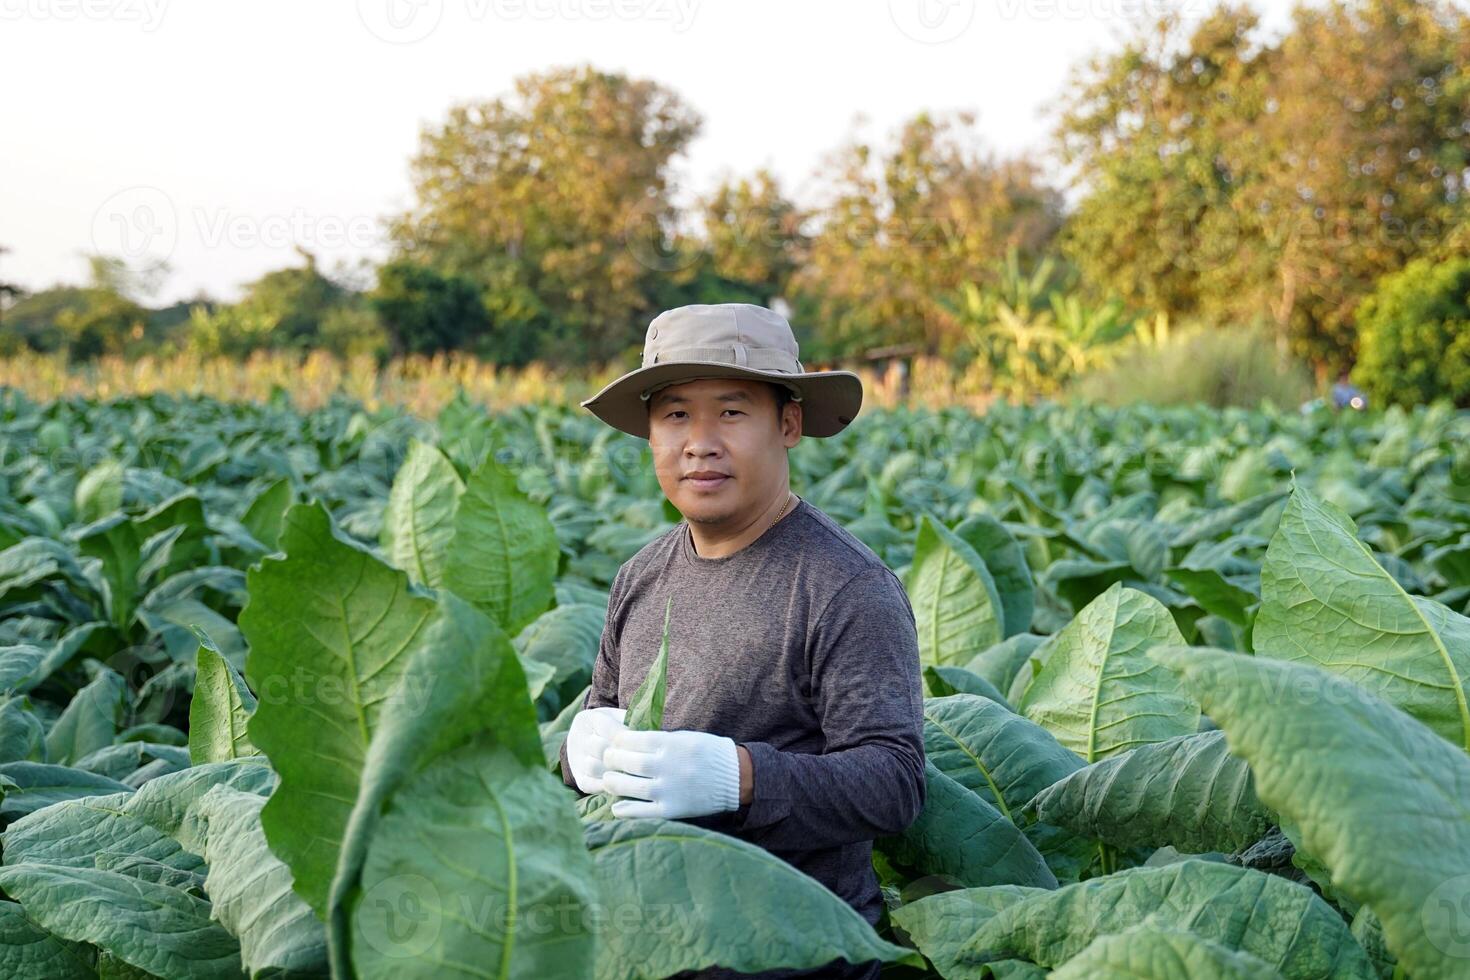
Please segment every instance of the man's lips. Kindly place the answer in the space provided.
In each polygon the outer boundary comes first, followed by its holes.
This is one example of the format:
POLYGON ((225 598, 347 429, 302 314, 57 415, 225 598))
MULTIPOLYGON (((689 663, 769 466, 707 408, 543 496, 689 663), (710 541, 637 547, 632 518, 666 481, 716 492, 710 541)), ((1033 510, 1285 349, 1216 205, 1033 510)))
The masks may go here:
POLYGON ((712 473, 702 473, 688 475, 683 478, 685 482, 698 489, 710 489, 721 485, 730 478, 728 474, 712 473))

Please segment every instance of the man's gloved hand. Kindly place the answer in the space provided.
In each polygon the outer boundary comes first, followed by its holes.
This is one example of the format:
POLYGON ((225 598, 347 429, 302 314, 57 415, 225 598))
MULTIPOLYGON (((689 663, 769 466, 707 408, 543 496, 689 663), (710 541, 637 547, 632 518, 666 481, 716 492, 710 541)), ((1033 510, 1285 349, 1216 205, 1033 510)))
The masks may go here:
POLYGON ((606 791, 625 798, 612 803, 614 817, 656 817, 674 819, 738 810, 740 786, 739 759, 736 743, 730 738, 697 731, 635 731, 626 729, 616 734, 603 757, 605 769, 603 785, 606 791))
POLYGON ((579 711, 574 717, 567 736, 567 757, 574 781, 583 793, 594 794, 604 791, 605 752, 616 735, 627 730, 624 723, 626 709, 610 707, 600 707, 579 711))

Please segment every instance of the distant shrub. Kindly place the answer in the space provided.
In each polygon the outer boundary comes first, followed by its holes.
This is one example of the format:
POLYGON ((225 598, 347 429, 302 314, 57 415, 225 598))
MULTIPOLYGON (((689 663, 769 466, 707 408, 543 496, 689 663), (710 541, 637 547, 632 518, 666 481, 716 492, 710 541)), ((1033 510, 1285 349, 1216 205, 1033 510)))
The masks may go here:
POLYGON ((1219 407, 1234 406, 1253 408, 1268 400, 1280 408, 1298 405, 1312 397, 1314 386, 1306 366, 1279 356, 1274 338, 1259 325, 1218 328, 1199 326, 1177 332, 1159 343, 1141 344, 1120 356, 1111 366, 1085 375, 1070 390, 1083 400, 1113 405, 1147 402, 1158 404, 1203 404, 1219 407))
POLYGON ((1460 407, 1470 407, 1470 258, 1460 257, 1440 262, 1421 258, 1380 279, 1375 289, 1358 306, 1356 320, 1359 332, 1359 356, 1351 378, 1377 403, 1413 406, 1445 397, 1460 407))

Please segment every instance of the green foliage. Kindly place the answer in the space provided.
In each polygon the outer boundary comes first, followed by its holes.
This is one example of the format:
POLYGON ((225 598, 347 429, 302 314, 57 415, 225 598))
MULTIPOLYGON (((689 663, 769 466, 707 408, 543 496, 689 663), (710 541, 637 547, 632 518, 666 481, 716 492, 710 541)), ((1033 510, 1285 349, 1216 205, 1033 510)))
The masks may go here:
POLYGON ((260 349, 308 350, 322 348, 339 354, 380 353, 385 345, 382 327, 356 294, 319 272, 314 255, 298 248, 305 265, 271 271, 247 285, 240 303, 215 307, 194 306, 185 327, 188 345, 201 353, 240 357, 260 349))
POLYGON ((814 213, 820 225, 792 282, 792 293, 814 328, 808 358, 826 358, 837 352, 910 342, 932 352, 949 351, 957 337, 954 315, 941 301, 970 281, 993 282, 1008 248, 1015 247, 1028 262, 1044 252, 1061 224, 1062 195, 1042 182, 1039 166, 1028 160, 993 161, 978 151, 972 112, 943 117, 921 112, 904 122, 883 147, 855 138, 836 153, 826 203, 814 213))
POLYGON ((1016 708, 1026 717, 1052 731, 1060 742, 1090 764, 1140 746, 1197 730, 1199 706, 1180 689, 1174 678, 1143 658, 1153 645, 1181 642, 1182 637, 1172 615, 1157 599, 1116 582, 1090 603, 1032 659, 1040 661, 1016 708))
POLYGON ((967 361, 966 382, 1017 400, 1055 393, 1072 378, 1113 360, 1136 327, 1116 298, 1099 305, 1087 304, 1076 291, 1076 269, 1068 268, 1064 276, 1058 273, 1055 256, 1046 256, 1028 273, 1023 273, 1014 247, 1007 254, 1001 281, 993 287, 966 281, 954 299, 940 300, 962 331, 961 356, 967 361))
POLYGON ((597 963, 596 980, 651 980, 717 964, 741 972, 756 972, 777 964, 794 968, 823 966, 839 958, 858 963, 875 960, 921 966, 922 960, 913 950, 881 940, 848 903, 761 847, 679 821, 626 819, 591 822, 585 832, 605 901, 634 914, 611 920, 603 936, 608 947, 597 963), (762 895, 762 900, 737 911, 735 895, 762 895), (748 926, 734 931, 726 924, 733 914, 748 926))
POLYGON ((982 900, 959 912, 970 927, 957 929, 930 914, 928 906, 947 896, 924 898, 902 909, 895 919, 916 937, 929 959, 957 965, 947 976, 979 977, 983 964, 1018 957, 1045 967, 1061 966, 1098 938, 1146 921, 1152 926, 1184 931, 1261 959, 1288 978, 1334 977, 1376 980, 1377 974, 1339 915, 1308 887, 1257 871, 1195 859, 1160 867, 1139 867, 1052 890, 1014 890, 1004 886, 991 908, 984 900, 985 889, 976 889, 982 900), (1214 915, 1210 912, 1225 894, 1235 895, 1229 906, 1239 914, 1214 915))
POLYGON ((1121 353, 1115 363, 1079 377, 1070 391, 1084 400, 1117 406, 1139 404, 1233 406, 1253 409, 1268 401, 1281 409, 1297 406, 1311 397, 1313 388, 1309 373, 1297 361, 1281 358, 1271 337, 1260 326, 1241 326, 1215 329, 1198 325, 1169 334, 1162 342, 1138 344, 1121 353))
POLYGON ((1262 606, 1253 630, 1254 648, 1284 660, 1310 663, 1341 675, 1397 705, 1456 745, 1470 752, 1470 618, 1430 599, 1411 595, 1378 561, 1358 536, 1357 526, 1341 509, 1298 486, 1293 493, 1267 551, 1261 571, 1262 606))
POLYGON ((1262 322, 1293 354, 1325 372, 1345 369, 1353 353, 1353 309, 1378 278, 1439 247, 1441 235, 1464 220, 1467 200, 1448 178, 1465 167, 1463 64, 1470 21, 1463 10, 1432 0, 1346 0, 1321 6, 1300 5, 1280 36, 1264 36, 1259 14, 1246 5, 1221 7, 1200 19, 1167 14, 1139 24, 1123 48, 1077 69, 1056 132, 1061 157, 1084 192, 1063 233, 1062 250, 1079 265, 1090 289, 1119 296, 1130 306, 1214 324, 1262 322))
POLYGON ((395 353, 434 353, 448 349, 473 348, 499 363, 520 363, 513 352, 517 338, 491 337, 492 326, 477 285, 464 277, 442 274, 429 267, 399 259, 380 267, 376 289, 371 294, 371 304, 390 335, 395 353))
POLYGON ((1256 799, 1246 764, 1227 753, 1224 736, 1219 732, 1203 732, 1147 744, 1070 773, 1041 791, 1030 801, 1038 819, 1120 848, 1166 844, 1183 853, 1236 852, 1262 838, 1273 826, 1273 814, 1256 799))
MULTIPOLYGON (((542 327, 534 338, 536 355, 556 363, 607 360, 638 339, 649 316, 651 283, 677 267, 666 239, 673 222, 671 163, 699 132, 702 119, 673 92, 654 82, 581 65, 521 76, 511 96, 455 106, 442 124, 426 129, 412 167, 417 201, 394 225, 394 238, 405 254, 446 274, 465 277, 483 289, 493 325, 510 342, 525 343, 518 334, 527 327, 542 327)), ((525 346, 499 351, 506 356, 524 356, 525 346)))
POLYGON ((1355 315, 1359 331, 1359 356, 1352 379, 1381 404, 1412 406, 1443 398, 1461 407, 1470 407, 1470 258, 1460 257, 1439 262, 1422 258, 1381 279, 1373 292, 1364 298, 1355 315))
POLYGON ((1159 651, 1154 658, 1174 668, 1224 728, 1232 751, 1251 764, 1262 800, 1301 828, 1303 846, 1330 871, 1333 885, 1372 909, 1407 975, 1432 980, 1462 975, 1465 946, 1459 915, 1470 892, 1470 761, 1463 751, 1374 694, 1314 667, 1215 651, 1176 649, 1159 651))
MULTIPOLYGON (((1462 649, 1470 590, 1462 454, 1470 415, 1440 407, 1349 415, 1221 409, 998 404, 985 414, 877 410, 838 444, 813 442, 791 460, 799 492, 906 574, 916 612, 948 625, 974 619, 984 643, 955 628, 922 709, 927 803, 911 827, 874 842, 887 917, 872 928, 845 902, 753 843, 684 822, 620 820, 575 798, 555 773, 561 741, 587 690, 606 616, 606 592, 623 560, 672 525, 642 450, 563 405, 486 415, 463 400, 432 422, 339 401, 318 411, 162 397, 38 404, 0 392, 0 888, 0 971, 62 976, 441 976, 449 963, 495 964, 506 976, 626 978, 720 965, 752 970, 819 966, 843 956, 918 968, 913 942, 945 976, 1161 975, 1321 977, 1454 976, 1466 835, 1462 649)), ((661 698, 675 693, 666 632, 657 661, 627 708, 634 727, 661 727, 661 698)))

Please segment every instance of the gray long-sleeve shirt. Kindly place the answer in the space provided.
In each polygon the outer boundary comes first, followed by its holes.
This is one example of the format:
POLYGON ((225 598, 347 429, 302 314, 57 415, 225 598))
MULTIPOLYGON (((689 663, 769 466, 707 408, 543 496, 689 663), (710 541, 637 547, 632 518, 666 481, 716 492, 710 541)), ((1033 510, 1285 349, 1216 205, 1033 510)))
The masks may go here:
MULTIPOLYGON (((900 581, 870 549, 805 499, 749 546, 725 557, 704 558, 695 553, 686 520, 648 544, 621 567, 610 591, 608 613, 586 707, 627 706, 660 648, 666 602, 672 596, 664 730, 697 730, 727 736, 747 748, 753 764, 753 800, 736 811, 688 820, 762 846, 825 885, 875 924, 883 907, 872 863, 872 839, 901 832, 918 816, 925 798, 921 676, 914 614, 900 581)), ((843 971, 840 961, 816 974, 773 972, 764 976, 877 977, 877 962, 843 971)), ((679 977, 748 976, 712 969, 679 977)), ((564 781, 576 789, 563 745, 561 760, 564 781)))

